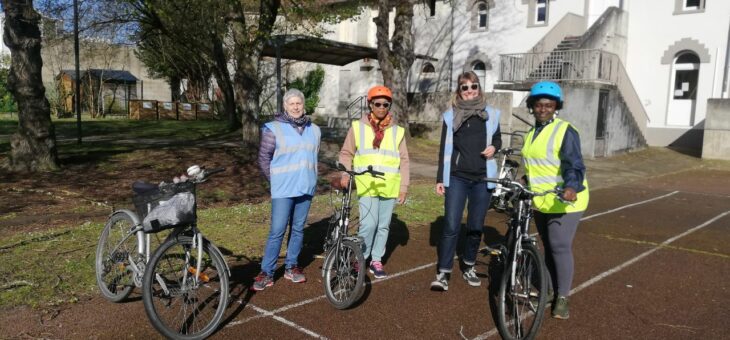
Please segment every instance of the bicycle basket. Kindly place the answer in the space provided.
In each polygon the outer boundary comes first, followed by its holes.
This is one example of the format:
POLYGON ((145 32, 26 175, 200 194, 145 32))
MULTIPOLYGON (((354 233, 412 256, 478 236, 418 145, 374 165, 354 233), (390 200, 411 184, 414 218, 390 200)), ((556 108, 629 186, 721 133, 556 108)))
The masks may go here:
POLYGON ((195 212, 195 184, 190 182, 164 184, 155 189, 139 194, 133 195, 133 202, 138 214, 143 221, 143 227, 145 232, 152 233, 171 228, 180 225, 194 222, 196 217, 195 212))

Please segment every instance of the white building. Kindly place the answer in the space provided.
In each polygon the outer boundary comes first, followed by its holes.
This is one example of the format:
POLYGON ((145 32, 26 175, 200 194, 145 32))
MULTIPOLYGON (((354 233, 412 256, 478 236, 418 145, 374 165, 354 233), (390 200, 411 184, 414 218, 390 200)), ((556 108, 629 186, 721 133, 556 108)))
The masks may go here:
MULTIPOLYGON (((436 62, 416 59, 409 80, 409 92, 445 93, 452 91, 457 75, 466 70, 475 70, 482 80, 484 91, 511 92, 514 113, 518 115, 529 86, 539 79, 556 79, 566 88, 566 107, 562 113, 580 128, 582 135, 592 136, 583 150, 590 156, 600 156, 646 144, 660 146, 670 145, 700 148, 708 98, 728 97, 728 54, 730 34, 730 0, 488 0, 430 1, 434 7, 416 4, 414 23, 416 53, 438 58, 436 62)), ((343 116, 346 105, 366 93, 367 88, 382 81, 376 60, 363 60, 342 67, 328 66, 318 114, 343 116)), ((333 32, 325 38, 372 47, 376 46, 374 18, 378 11, 366 9, 358 18, 328 28, 333 32)))

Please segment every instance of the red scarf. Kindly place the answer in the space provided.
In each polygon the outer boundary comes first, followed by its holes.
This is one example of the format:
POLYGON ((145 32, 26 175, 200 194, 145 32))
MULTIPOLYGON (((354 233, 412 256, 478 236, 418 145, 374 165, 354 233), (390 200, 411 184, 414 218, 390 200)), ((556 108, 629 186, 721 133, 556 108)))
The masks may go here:
POLYGON ((379 149, 383 138, 385 129, 389 126, 391 122, 392 116, 389 112, 382 120, 378 120, 378 118, 371 112, 368 117, 370 123, 373 130, 375 134, 375 137, 373 141, 373 148, 379 149))

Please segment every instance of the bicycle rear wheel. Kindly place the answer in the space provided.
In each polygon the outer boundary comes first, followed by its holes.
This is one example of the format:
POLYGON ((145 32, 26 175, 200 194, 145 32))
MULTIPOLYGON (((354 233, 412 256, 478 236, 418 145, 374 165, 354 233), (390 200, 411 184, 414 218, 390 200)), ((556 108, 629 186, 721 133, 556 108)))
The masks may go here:
POLYGON ((177 235, 166 242, 154 253, 149 262, 144 276, 143 291, 143 299, 145 310, 152 324, 160 333, 169 338, 180 339, 201 339, 210 335, 217 329, 227 307, 229 292, 229 279, 223 256, 208 241, 204 241, 199 278, 195 280, 198 253, 198 249, 193 247, 193 237, 177 235))
POLYGON ((327 255, 323 265, 324 275, 323 281, 326 295, 331 304, 338 309, 345 309, 351 306, 358 301, 364 292, 365 262, 360 244, 349 240, 343 240, 339 249, 332 249, 327 255))
POLYGON ((137 235, 129 232, 135 227, 135 217, 124 211, 117 211, 109 218, 102 232, 97 245, 95 263, 96 278, 100 291, 105 298, 113 302, 118 302, 128 298, 134 287, 134 272, 131 266, 142 255, 138 253, 137 235))
POLYGON ((521 252, 517 254, 516 261, 512 263, 512 254, 508 254, 508 262, 505 267, 500 284, 497 307, 498 316, 497 324, 499 332, 503 339, 533 339, 536 335, 543 320, 547 298, 547 275, 542 256, 534 245, 530 243, 523 243, 521 252), (514 269, 514 282, 511 278, 514 269))

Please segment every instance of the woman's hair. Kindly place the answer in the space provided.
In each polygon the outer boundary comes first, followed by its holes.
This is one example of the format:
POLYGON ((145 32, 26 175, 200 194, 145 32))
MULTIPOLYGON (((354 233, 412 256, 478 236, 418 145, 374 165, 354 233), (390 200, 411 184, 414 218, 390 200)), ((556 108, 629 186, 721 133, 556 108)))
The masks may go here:
POLYGON ((305 102, 305 98, 303 93, 299 90, 295 88, 292 88, 287 90, 283 96, 283 102, 286 103, 290 98, 295 97, 299 97, 302 101, 303 104, 305 102))
POLYGON ((456 103, 457 98, 460 98, 460 85, 465 81, 469 81, 474 84, 478 84, 480 88, 478 97, 483 97, 482 88, 478 76, 472 71, 467 71, 460 74, 457 79, 456 89, 452 98, 452 106, 456 103))

